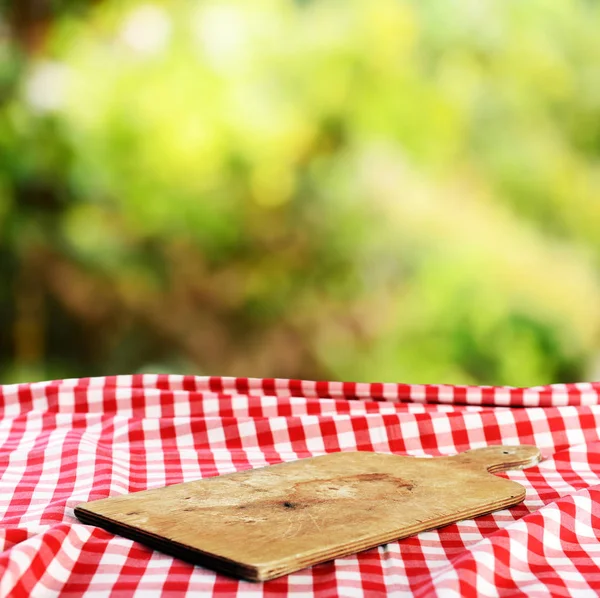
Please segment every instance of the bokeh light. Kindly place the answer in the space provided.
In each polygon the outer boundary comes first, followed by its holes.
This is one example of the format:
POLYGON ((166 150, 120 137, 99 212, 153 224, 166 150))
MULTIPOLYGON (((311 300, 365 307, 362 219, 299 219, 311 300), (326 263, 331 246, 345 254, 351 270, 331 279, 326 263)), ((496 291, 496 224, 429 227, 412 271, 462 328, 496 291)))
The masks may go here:
POLYGON ((600 199, 600 39, 596 32, 600 6, 580 0, 563 2, 346 0, 106 1, 64 3, 49 14, 4 9, 0 53, 0 267, 1 381, 153 371, 221 375, 525 386, 588 379, 600 376, 600 199))

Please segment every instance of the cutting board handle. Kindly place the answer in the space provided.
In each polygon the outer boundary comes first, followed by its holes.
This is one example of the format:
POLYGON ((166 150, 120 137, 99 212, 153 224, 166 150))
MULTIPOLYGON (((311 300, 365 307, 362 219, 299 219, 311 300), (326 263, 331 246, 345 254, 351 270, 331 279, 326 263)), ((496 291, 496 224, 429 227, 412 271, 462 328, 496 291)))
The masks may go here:
POLYGON ((540 451, 536 446, 524 445, 508 446, 498 445, 475 449, 461 453, 450 458, 465 464, 470 464, 476 469, 484 468, 491 473, 499 472, 514 469, 523 469, 537 464, 542 459, 540 451))

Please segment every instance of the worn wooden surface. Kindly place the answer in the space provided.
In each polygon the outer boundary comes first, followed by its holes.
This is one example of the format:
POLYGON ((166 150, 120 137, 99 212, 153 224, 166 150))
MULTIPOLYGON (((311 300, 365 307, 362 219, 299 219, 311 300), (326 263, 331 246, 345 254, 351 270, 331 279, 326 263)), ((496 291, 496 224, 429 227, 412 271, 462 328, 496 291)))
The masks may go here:
POLYGON ((489 472, 527 467, 540 461, 539 449, 529 446, 498 446, 474 450, 451 457, 420 458, 362 452, 343 452, 90 502, 77 507, 74 512, 83 522, 97 525, 193 563, 203 565, 236 576, 259 581, 271 579, 306 567, 424 531, 514 505, 523 500, 525 491, 521 484, 495 476, 489 472))

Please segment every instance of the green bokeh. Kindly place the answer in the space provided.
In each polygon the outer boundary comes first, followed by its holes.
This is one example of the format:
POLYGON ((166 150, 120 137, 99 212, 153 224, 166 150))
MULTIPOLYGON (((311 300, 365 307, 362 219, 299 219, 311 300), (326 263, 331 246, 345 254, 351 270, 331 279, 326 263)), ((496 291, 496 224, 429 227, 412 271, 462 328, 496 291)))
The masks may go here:
POLYGON ((409 382, 533 385, 593 378, 600 344, 600 199, 600 37, 596 34, 600 8, 596 3, 505 0, 468 2, 378 0, 147 2, 105 0, 88 9, 55 14, 42 51, 25 53, 10 39, 0 47, 0 277, 0 317, 5 341, 0 348, 3 381, 144 371, 409 382))

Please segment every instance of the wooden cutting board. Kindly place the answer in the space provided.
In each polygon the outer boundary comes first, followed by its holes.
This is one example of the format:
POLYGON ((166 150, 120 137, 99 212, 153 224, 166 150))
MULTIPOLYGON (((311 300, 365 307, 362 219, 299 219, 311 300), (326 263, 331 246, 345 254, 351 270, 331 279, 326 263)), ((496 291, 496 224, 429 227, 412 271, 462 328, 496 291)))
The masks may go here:
POLYGON ((523 468, 537 463, 541 458, 539 450, 532 446, 492 446, 449 457, 421 458, 364 452, 343 452, 94 501, 75 507, 75 514, 82 522, 96 525, 187 561, 250 580, 265 581, 316 564, 445 525, 515 505, 524 499, 526 489, 518 483, 495 476, 491 472, 523 468))

